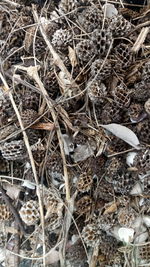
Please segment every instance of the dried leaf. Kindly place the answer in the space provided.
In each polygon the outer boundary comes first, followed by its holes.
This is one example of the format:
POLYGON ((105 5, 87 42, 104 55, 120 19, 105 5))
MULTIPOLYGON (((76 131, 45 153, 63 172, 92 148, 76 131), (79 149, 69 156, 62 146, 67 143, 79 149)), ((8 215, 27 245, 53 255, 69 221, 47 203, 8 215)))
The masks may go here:
POLYGON ((100 126, 109 131, 116 136, 132 146, 133 147, 139 150, 140 148, 139 146, 140 144, 138 139, 134 132, 128 128, 119 124, 113 123, 112 124, 104 125, 100 125, 100 126))
POLYGON ((35 188, 35 184, 28 180, 24 180, 22 186, 25 187, 30 188, 28 189, 34 190, 35 188))
POLYGON ((113 4, 110 4, 108 3, 103 5, 103 10, 107 18, 110 18, 117 15, 118 13, 118 11, 113 4))
POLYGON ((71 47, 69 46, 68 48, 69 52, 69 56, 68 54, 72 67, 75 67, 77 64, 77 60, 75 50, 71 47))
POLYGON ((21 190, 20 186, 14 185, 12 185, 8 183, 3 183, 3 186, 6 191, 6 193, 10 198, 14 200, 18 198, 21 190))
POLYGON ((53 251, 47 255, 46 260, 46 265, 52 264, 58 262, 60 259, 59 255, 59 251, 55 250, 51 250, 53 251))
POLYGON ((71 84, 72 84, 71 80, 69 79, 68 78, 66 74, 67 73, 65 73, 62 71, 60 71, 58 75, 58 82, 60 86, 61 90, 61 92, 62 94, 67 96, 70 97, 72 96, 71 84))
POLYGON ((49 123, 38 123, 31 126, 32 129, 45 130, 46 130, 50 131, 54 129, 54 123, 53 123, 47 122, 49 123))
POLYGON ((110 203, 112 204, 108 203, 109 205, 108 207, 108 204, 104 212, 104 215, 109 213, 113 213, 113 212, 117 211, 117 204, 115 203, 110 203))
POLYGON ((73 156, 74 162, 77 162, 75 163, 82 161, 83 161, 90 157, 94 155, 94 150, 88 143, 84 145, 80 145, 75 148, 73 156))

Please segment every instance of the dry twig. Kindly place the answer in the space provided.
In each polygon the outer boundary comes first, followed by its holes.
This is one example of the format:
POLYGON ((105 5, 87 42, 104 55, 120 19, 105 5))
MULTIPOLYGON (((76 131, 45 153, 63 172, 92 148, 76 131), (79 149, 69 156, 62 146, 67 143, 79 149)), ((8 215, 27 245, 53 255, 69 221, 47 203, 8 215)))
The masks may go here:
MULTIPOLYGON (((37 174, 35 164, 32 153, 29 142, 28 138, 23 125, 19 112, 14 100, 11 92, 6 81, 5 80, 2 74, 0 72, 0 77, 4 85, 4 90, 9 93, 8 94, 13 107, 17 117, 23 134, 24 140, 27 150, 30 160, 32 168, 32 169, 34 176, 37 188, 37 194, 39 202, 39 206, 40 210, 41 221, 43 233, 43 253, 45 256, 45 249, 44 226, 44 215, 43 210, 42 201, 40 193, 38 177, 37 174)), ((45 267, 45 259, 43 256, 43 263, 45 267)))

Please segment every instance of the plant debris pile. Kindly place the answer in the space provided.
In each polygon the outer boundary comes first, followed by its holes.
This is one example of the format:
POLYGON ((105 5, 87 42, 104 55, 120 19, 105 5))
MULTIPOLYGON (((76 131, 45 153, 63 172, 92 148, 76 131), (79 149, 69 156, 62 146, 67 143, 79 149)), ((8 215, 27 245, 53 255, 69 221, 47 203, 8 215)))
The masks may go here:
POLYGON ((104 267, 143 266, 150 264, 150 240, 149 236, 150 218, 150 110, 150 45, 149 18, 150 10, 148 4, 129 1, 74 0, 44 1, 2 0, 0 4, 0 220, 1 224, 0 233, 0 266, 30 266, 73 267, 100 266, 104 267))

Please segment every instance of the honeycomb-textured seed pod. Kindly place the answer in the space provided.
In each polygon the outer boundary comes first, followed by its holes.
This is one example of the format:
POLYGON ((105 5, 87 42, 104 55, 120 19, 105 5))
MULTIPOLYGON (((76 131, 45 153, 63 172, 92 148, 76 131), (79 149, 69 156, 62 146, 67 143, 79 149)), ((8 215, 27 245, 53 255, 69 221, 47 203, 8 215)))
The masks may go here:
POLYGON ((40 215, 39 210, 39 206, 38 202, 33 200, 30 200, 25 203, 24 204, 21 208, 19 212, 19 213, 21 217, 21 218, 25 224, 30 225, 34 225, 39 221, 40 215))
POLYGON ((150 61, 146 62, 143 66, 142 71, 142 80, 149 82, 150 82, 150 77, 149 79, 150 73, 150 61))
POLYGON ((111 19, 110 25, 109 26, 112 31, 114 37, 119 37, 123 36, 128 35, 128 34, 131 30, 132 28, 132 24, 121 15, 116 15, 118 16, 113 16, 111 19))
POLYGON ((24 142, 21 140, 15 140, 17 141, 6 142, 0 146, 1 152, 3 157, 7 160, 19 160, 23 159, 26 155, 26 151, 24 142))
POLYGON ((137 250, 138 252, 138 257, 148 263, 150 262, 150 244, 148 243, 146 244, 145 244, 138 246, 137 250))
POLYGON ((32 109, 36 111, 38 110, 39 101, 39 97, 37 93, 32 91, 33 90, 27 90, 26 88, 24 95, 22 97, 22 108, 25 109, 32 109))
POLYGON ((108 261, 109 266, 114 267, 122 267, 124 263, 124 258, 123 253, 122 253, 118 251, 114 253, 113 253, 108 261))
POLYGON ((108 59, 105 61, 101 59, 96 59, 92 64, 91 69, 91 73, 92 77, 95 77, 96 75, 96 78, 101 80, 105 80, 110 77, 112 70, 111 64, 108 59))
POLYGON ((61 51, 65 51, 67 48, 70 43, 71 45, 72 37, 71 32, 69 30, 65 29, 58 29, 58 31, 57 29, 53 35, 52 42, 52 43, 56 50, 57 48, 58 52, 59 50, 61 51))
POLYGON ((100 198, 106 201, 113 201, 114 195, 113 185, 112 185, 109 183, 105 181, 101 181, 101 182, 97 189, 97 193, 99 197, 100 198))
POLYGON ((101 252, 107 257, 107 260, 111 258, 113 254, 117 251, 117 241, 114 237, 110 236, 109 236, 104 232, 103 231, 102 237, 102 241, 99 247, 101 252))
POLYGON ((124 196, 129 195, 129 194, 137 181, 138 180, 136 175, 133 174, 129 172, 124 172, 126 173, 122 172, 124 173, 119 173, 115 174, 112 178, 113 182, 112 180, 114 190, 116 193, 124 195, 124 196))
POLYGON ((149 116, 150 114, 150 98, 145 102, 144 106, 145 110, 149 116))
POLYGON ((77 184, 77 188, 79 192, 88 192, 91 188, 93 183, 93 179, 92 175, 89 174, 85 172, 83 173, 79 176, 77 184))
POLYGON ((145 143, 149 144, 150 140, 150 136, 149 125, 149 120, 147 119, 145 120, 141 121, 143 122, 138 123, 137 127, 136 128, 138 138, 139 136, 140 141, 144 142, 145 143))
POLYGON ((51 232, 62 226, 63 222, 63 220, 62 216, 61 216, 56 213, 51 213, 51 217, 50 215, 45 221, 45 226, 46 230, 49 230, 47 231, 51 232))
POLYGON ((130 118, 131 122, 138 122, 140 121, 143 109, 143 105, 140 103, 131 103, 128 109, 128 114, 130 118))
POLYGON ((120 158, 116 157, 113 157, 109 160, 107 160, 106 165, 106 172, 107 170, 106 176, 110 177, 108 178, 111 179, 113 178, 111 177, 120 171, 118 170, 122 170, 123 166, 122 160, 120 158))
POLYGON ((118 216, 117 214, 118 220, 118 222, 121 226, 126 227, 132 227, 132 225, 134 222, 136 218, 136 216, 135 211, 131 208, 127 209, 129 208, 120 208, 119 212, 118 210, 118 216))
POLYGON ((46 75, 44 75, 43 80, 44 86, 47 91, 49 95, 52 99, 56 97, 58 95, 59 89, 59 85, 57 80, 56 77, 55 73, 53 68, 48 72, 47 71, 46 75))
POLYGON ((120 73, 120 68, 123 69, 125 69, 131 65, 133 58, 133 53, 131 51, 131 47, 127 44, 121 43, 117 45, 114 50, 115 67, 114 67, 117 72, 119 71, 120 73))
POLYGON ((96 47, 92 41, 87 39, 88 40, 83 40, 78 43, 76 47, 76 52, 78 59, 79 57, 80 62, 84 62, 86 63, 90 61, 93 56, 97 54, 97 52, 96 47))
POLYGON ((120 115, 122 115, 121 110, 116 104, 117 103, 112 103, 114 102, 105 104, 102 110, 101 117, 102 123, 106 123, 109 124, 107 123, 117 122, 115 123, 120 122, 122 116, 120 115))
POLYGON ((91 102, 96 103, 103 103, 104 99, 105 98, 107 94, 107 90, 105 84, 100 82, 99 80, 96 80, 88 82, 87 86, 88 90, 88 95, 91 101, 91 102))
POLYGON ((86 195, 82 197, 78 200, 77 199, 76 206, 76 212, 79 214, 85 214, 89 212, 90 212, 90 211, 92 207, 93 202, 90 196, 88 195, 86 195))
POLYGON ((97 245, 101 242, 101 235, 100 237, 101 232, 98 228, 96 224, 92 223, 93 224, 89 224, 84 227, 81 236, 82 234, 82 237, 87 246, 91 247, 95 247, 97 245))
POLYGON ((43 202, 45 209, 46 213, 45 217, 46 219, 51 216, 52 213, 58 213, 60 217, 62 213, 63 204, 61 200, 59 192, 56 188, 52 187, 51 188, 47 188, 44 186, 40 186, 40 190, 43 201, 43 202))
MULTIPOLYGON (((79 14, 78 19, 79 23, 82 27, 87 33, 91 33, 94 30, 98 28, 101 28, 104 17, 104 16, 103 12, 93 5, 86 8, 79 14)), ((106 22, 106 17, 105 19, 105 24, 106 22)))
POLYGON ((63 175, 63 165, 62 160, 59 154, 54 152, 53 152, 49 154, 48 153, 46 164, 46 169, 48 174, 50 178, 52 183, 57 187, 59 187, 62 182, 64 182, 63 175))
POLYGON ((138 101, 147 101, 148 98, 150 98, 150 83, 143 80, 142 81, 135 84, 134 87, 135 89, 133 95, 133 99, 137 100, 138 101))
POLYGON ((26 127, 33 123, 36 119, 37 119, 38 115, 36 111, 32 109, 27 109, 21 112, 21 117, 24 127, 26 127))
POLYGON ((112 40, 113 40, 112 38, 112 34, 110 30, 108 29, 110 28, 105 28, 103 29, 98 29, 94 30, 94 31, 92 35, 92 40, 96 47, 98 52, 101 56, 105 56, 107 54, 108 50, 112 49, 111 48, 112 40))
POLYGON ((10 219, 11 215, 11 213, 7 205, 5 204, 0 204, 0 221, 6 221, 10 219))
POLYGON ((114 100, 116 104, 119 108, 125 108, 129 107, 131 99, 131 91, 128 91, 126 88, 125 89, 123 85, 120 85, 118 86, 114 89, 112 93, 114 100))

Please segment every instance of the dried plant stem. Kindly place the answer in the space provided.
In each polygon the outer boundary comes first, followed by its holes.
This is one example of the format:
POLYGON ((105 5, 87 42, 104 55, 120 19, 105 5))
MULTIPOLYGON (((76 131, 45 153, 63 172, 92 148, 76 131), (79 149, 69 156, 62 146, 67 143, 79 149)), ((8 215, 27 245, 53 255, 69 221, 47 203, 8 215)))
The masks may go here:
POLYGON ((20 7, 20 4, 14 2, 9 0, 4 0, 2 1, 12 6, 16 7, 20 7))
MULTIPOLYGON (((41 223, 43 231, 43 253, 45 256, 45 245, 44 224, 44 217, 42 201, 40 193, 39 184, 38 178, 35 165, 34 160, 30 146, 28 138, 23 125, 19 112, 14 100, 11 92, 6 81, 1 73, 0 72, 0 77, 4 85, 4 89, 7 93, 8 92, 9 97, 15 112, 18 119, 19 124, 23 134, 24 140, 27 150, 30 160, 32 168, 32 169, 34 176, 37 188, 37 193, 39 204, 40 211, 41 223)), ((45 267, 45 259, 43 256, 43 263, 45 267)))
POLYGON ((142 46, 146 38, 149 31, 149 27, 146 27, 142 28, 140 33, 135 43, 132 48, 132 51, 135 53, 137 53, 142 46))
POLYGON ((89 267, 96 267, 97 263, 98 256, 99 252, 99 246, 95 246, 94 250, 93 248, 93 252, 89 265, 89 267))
POLYGON ((33 66, 26 68, 28 75, 34 79, 38 85, 41 91, 42 92, 45 99, 48 107, 49 107, 53 120, 54 121, 56 130, 59 143, 61 154, 63 162, 64 180, 65 180, 66 198, 67 202, 70 198, 70 195, 69 180, 67 169, 67 165, 66 160, 63 143, 61 132, 57 117, 55 110, 53 106, 53 102, 52 101, 49 97, 46 90, 45 89, 42 82, 41 81, 39 77, 37 69, 38 69, 38 66, 32 67, 33 66))

